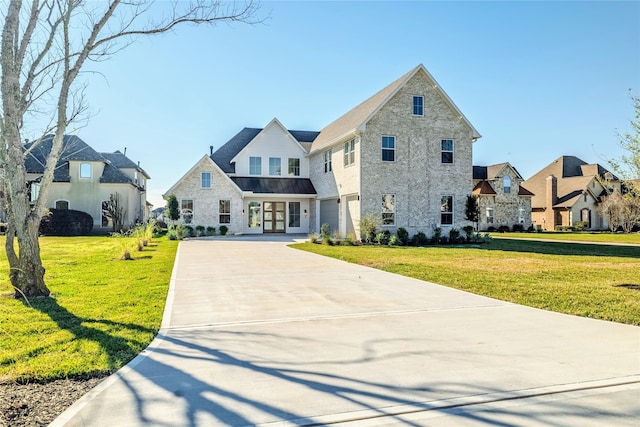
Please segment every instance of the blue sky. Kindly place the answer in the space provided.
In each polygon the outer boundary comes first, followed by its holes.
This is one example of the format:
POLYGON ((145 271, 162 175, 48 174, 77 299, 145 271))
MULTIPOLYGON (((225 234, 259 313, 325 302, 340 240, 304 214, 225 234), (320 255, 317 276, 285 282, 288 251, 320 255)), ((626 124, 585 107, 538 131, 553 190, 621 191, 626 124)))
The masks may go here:
POLYGON ((640 1, 577 2, 463 1, 433 2, 307 2, 279 1, 262 3, 261 14, 270 16, 265 23, 251 26, 239 23, 179 28, 173 33, 142 39, 104 63, 91 64, 84 76, 93 117, 75 133, 98 151, 124 150, 152 176, 148 198, 157 207, 165 205, 161 195, 204 155, 223 144, 244 127, 263 127, 276 116, 289 129, 319 130, 421 62, 483 136, 474 145, 474 165, 486 165, 508 161, 526 178, 561 155, 575 155, 586 161, 606 164, 606 159, 620 157, 615 131, 626 131, 634 113, 628 93, 640 94, 640 1))

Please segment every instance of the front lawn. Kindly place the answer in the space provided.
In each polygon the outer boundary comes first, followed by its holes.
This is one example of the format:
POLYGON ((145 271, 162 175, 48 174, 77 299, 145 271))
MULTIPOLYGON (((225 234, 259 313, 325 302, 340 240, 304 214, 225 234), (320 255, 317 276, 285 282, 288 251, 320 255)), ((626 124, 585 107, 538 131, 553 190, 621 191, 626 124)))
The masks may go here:
POLYGON ((492 232, 491 236, 496 238, 533 239, 556 240, 607 243, 640 244, 640 233, 627 233, 591 232, 543 232, 535 233, 513 232, 500 233, 492 232))
MULTIPOLYGON (((178 242, 164 239, 153 240, 142 252, 133 252, 133 260, 125 261, 119 260, 122 250, 122 239, 103 237, 45 237, 40 239, 44 266, 46 270, 45 280, 54 298, 33 298, 27 302, 11 298, 13 292, 8 279, 8 264, 3 250, 0 257, 0 380, 41 381, 62 378, 84 377, 115 372, 144 349, 156 335, 160 326, 178 242)), ((4 238, 0 242, 4 247, 4 238)))
POLYGON ((570 314, 636 325, 640 325, 640 247, 598 245, 497 239, 489 243, 470 247, 425 247, 331 246, 307 243, 292 245, 296 248, 395 273, 456 288, 466 291, 524 305, 570 314))

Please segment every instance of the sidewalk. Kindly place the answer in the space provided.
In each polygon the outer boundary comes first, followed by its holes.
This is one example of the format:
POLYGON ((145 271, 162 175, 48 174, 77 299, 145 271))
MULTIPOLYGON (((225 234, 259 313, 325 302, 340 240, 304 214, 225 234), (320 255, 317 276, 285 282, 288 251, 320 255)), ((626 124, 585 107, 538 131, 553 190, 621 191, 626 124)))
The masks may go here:
POLYGON ((273 241, 263 237, 187 241, 180 244, 161 332, 148 349, 62 414, 51 426, 232 426, 345 425, 478 426, 482 425, 555 426, 637 425, 640 414, 640 328, 548 312, 516 305, 288 248, 286 236, 273 241))

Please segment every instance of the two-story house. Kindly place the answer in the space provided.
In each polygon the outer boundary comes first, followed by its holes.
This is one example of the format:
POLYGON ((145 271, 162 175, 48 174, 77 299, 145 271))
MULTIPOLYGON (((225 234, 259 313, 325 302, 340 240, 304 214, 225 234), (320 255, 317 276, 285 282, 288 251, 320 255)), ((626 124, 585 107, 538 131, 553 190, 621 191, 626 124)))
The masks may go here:
POLYGON ((211 155, 205 156, 173 186, 164 195, 175 194, 180 204, 183 223, 208 226, 227 225, 230 233, 260 233, 273 232, 304 233, 319 231, 322 224, 329 224, 332 230, 344 235, 357 230, 360 219, 369 214, 377 218, 382 228, 394 232, 402 226, 411 234, 422 231, 430 235, 435 227, 448 229, 465 225, 464 214, 466 197, 472 188, 472 143, 481 136, 424 67, 419 65, 318 132, 308 131, 289 131, 275 119, 263 129, 245 128, 211 155))
POLYGON ((589 164, 574 156, 561 156, 522 183, 536 194, 532 199, 532 220, 535 226, 543 230, 554 231, 556 226, 573 226, 576 222, 580 221, 586 224, 586 229, 595 230, 601 230, 609 228, 607 220, 602 214, 600 208, 602 198, 606 193, 603 183, 607 182, 620 190, 621 181, 600 164, 589 164))
POLYGON ((497 228, 501 226, 512 227, 517 224, 527 230, 531 225, 531 198, 535 195, 522 185, 523 179, 519 173, 509 162, 486 166, 473 166, 473 177, 474 187, 471 193, 477 197, 479 211, 478 230, 486 230, 492 227, 497 228))
MULTIPOLYGON (((47 203, 50 208, 79 210, 88 213, 93 219, 94 231, 105 232, 111 231, 112 225, 106 213, 106 207, 111 195, 117 194, 124 209, 124 227, 128 228, 148 219, 148 204, 146 200, 146 188, 149 175, 137 164, 118 151, 114 153, 98 153, 76 135, 66 135, 63 140, 62 152, 54 172, 54 178, 48 192, 47 203)), ((44 167, 52 145, 52 136, 47 136, 37 143, 31 142, 24 145, 25 153, 25 165, 30 185, 31 197, 34 202, 40 191, 39 181, 44 171, 44 167)))

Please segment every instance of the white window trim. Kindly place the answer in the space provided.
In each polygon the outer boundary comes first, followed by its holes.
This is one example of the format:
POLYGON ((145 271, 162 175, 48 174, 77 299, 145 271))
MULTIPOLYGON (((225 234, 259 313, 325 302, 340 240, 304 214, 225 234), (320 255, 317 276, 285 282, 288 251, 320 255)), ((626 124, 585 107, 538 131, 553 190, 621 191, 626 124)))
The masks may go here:
POLYGON ((93 166, 91 163, 87 162, 81 162, 79 166, 79 178, 82 179, 92 179, 93 175, 93 166), (81 167, 84 165, 88 165, 89 167, 89 176, 83 176, 82 171, 83 168, 81 167))
POLYGON ((329 149, 323 152, 323 167, 324 173, 327 173, 332 172, 332 149, 329 149))
POLYGON ((392 196, 393 198, 393 211, 391 212, 385 212, 388 213, 393 213, 393 223, 391 224, 384 224, 384 220, 383 217, 384 213, 383 206, 381 206, 381 218, 382 222, 381 227, 395 227, 396 225, 396 212, 395 208, 397 200, 396 195, 395 193, 383 193, 381 197, 382 200, 384 200, 384 196, 392 196))
POLYGON ((422 95, 413 95, 412 98, 412 103, 411 107, 412 111, 412 116, 415 117, 423 117, 425 116, 424 112, 425 108, 425 101, 424 103, 425 97, 422 95), (415 114, 414 111, 415 103, 414 105, 415 98, 422 98, 422 114, 415 114))
POLYGON ((202 172, 201 173, 200 185, 201 189, 203 189, 210 190, 212 187, 212 173, 210 172, 204 171, 202 172), (209 176, 209 186, 207 187, 203 186, 203 180, 204 174, 208 174, 209 176))
POLYGON ((294 176, 299 177, 301 174, 301 159, 299 158, 294 157, 292 158, 288 158, 287 161, 287 176, 294 176), (293 173, 292 175, 289 170, 290 166, 289 164, 291 160, 297 160, 298 162, 297 168, 298 172, 298 174, 293 173))
POLYGON ((56 207, 58 202, 63 201, 67 203, 67 210, 71 210, 71 204, 69 200, 65 199, 58 199, 54 201, 53 206, 54 209, 59 209, 56 207))
POLYGON ((381 145, 380 146, 381 150, 380 155, 381 162, 386 163, 395 163, 397 159, 397 138, 395 135, 391 135, 383 134, 381 137, 380 141, 381 145), (383 148, 382 145, 382 141, 384 137, 389 137, 393 138, 394 143, 394 147, 393 149, 387 148, 383 148), (393 152, 393 160, 383 160, 383 150, 392 150, 393 152))
MULTIPOLYGON (((443 212, 441 209, 439 212, 439 227, 454 227, 456 222, 455 221, 455 196, 451 194, 442 194, 440 197, 442 201, 443 196, 444 197, 451 197, 451 211, 449 212, 443 212), (451 224, 443 224, 442 221, 442 215, 445 213, 451 213, 452 219, 451 224)), ((440 206, 441 208, 441 203, 440 206)))
POLYGON ((451 138, 441 138, 440 140, 440 144, 441 162, 439 162, 443 165, 451 165, 455 164, 455 148, 456 144, 455 139, 451 138), (442 154, 444 153, 451 153, 452 160, 450 163, 442 162, 442 154), (452 143, 452 150, 443 150, 442 147, 442 142, 445 141, 451 141, 452 143))
POLYGON ((282 171, 282 158, 278 157, 269 157, 269 176, 283 176, 282 171), (272 174, 271 171, 271 162, 272 158, 274 160, 279 160, 279 173, 276 173, 272 174))
POLYGON ((262 157, 260 156, 250 156, 249 159, 249 171, 248 171, 250 176, 262 176, 262 157), (259 173, 252 173, 252 168, 251 159, 254 159, 252 158, 259 159, 259 169, 260 169, 259 173))

